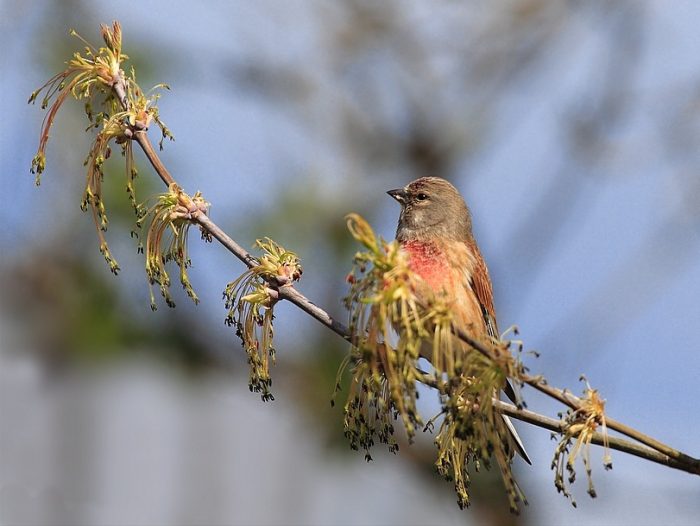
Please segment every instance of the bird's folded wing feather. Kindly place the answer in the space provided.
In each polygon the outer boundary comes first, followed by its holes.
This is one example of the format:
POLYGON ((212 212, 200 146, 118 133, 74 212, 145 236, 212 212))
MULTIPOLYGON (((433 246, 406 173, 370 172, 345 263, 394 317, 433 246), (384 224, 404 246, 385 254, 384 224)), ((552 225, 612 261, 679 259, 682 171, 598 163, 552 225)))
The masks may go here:
MULTIPOLYGON (((500 336, 497 327, 492 285, 486 264, 475 242, 472 242, 472 252, 474 255, 474 265, 470 284, 481 307, 485 325, 489 336, 498 339, 500 336)), ((525 460, 528 464, 532 464, 530 459, 518 434, 509 418, 503 414, 503 419, 510 433, 517 451, 525 460)), ((517 403, 517 398, 514 390, 509 380, 507 380, 503 390, 506 395, 513 403, 517 403)))
MULTIPOLYGON (((496 339, 500 339, 496 319, 492 285, 486 264, 475 242, 472 242, 471 250, 474 255, 474 265, 470 284, 476 296, 481 308, 488 335, 496 339)), ((508 380, 504 388, 504 393, 513 403, 517 403, 517 397, 511 384, 508 380)))
POLYGON ((476 296, 481 308, 488 334, 494 338, 499 338, 498 328, 496 322, 496 318, 493 295, 493 291, 491 282, 486 264, 475 242, 472 239, 470 248, 474 258, 474 264, 472 272, 470 285, 476 296))

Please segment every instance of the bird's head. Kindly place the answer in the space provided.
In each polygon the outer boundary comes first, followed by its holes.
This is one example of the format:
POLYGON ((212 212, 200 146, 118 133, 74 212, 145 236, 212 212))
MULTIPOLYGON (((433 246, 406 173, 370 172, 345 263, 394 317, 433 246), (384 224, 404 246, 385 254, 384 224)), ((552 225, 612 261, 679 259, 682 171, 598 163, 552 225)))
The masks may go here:
POLYGON ((401 208, 396 237, 399 241, 420 240, 428 240, 435 238, 464 241, 471 236, 471 219, 468 207, 456 188, 450 183, 444 179, 436 177, 422 177, 410 183, 403 188, 386 192, 401 204, 401 208))

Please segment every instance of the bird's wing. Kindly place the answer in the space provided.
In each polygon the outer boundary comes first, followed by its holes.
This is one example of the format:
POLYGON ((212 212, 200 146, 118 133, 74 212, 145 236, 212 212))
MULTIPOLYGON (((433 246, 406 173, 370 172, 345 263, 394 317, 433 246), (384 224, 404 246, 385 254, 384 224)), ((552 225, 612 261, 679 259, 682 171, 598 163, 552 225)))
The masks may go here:
MULTIPOLYGON (((492 285, 486 264, 474 240, 471 241, 471 248, 475 259, 470 284, 476 296, 481 308, 488 334, 494 338, 499 339, 500 335, 497 327, 492 285)), ((518 434, 509 418, 503 414, 503 419, 510 433, 517 451, 528 464, 532 463, 518 434)), ((507 380, 503 390, 506 395, 513 403, 517 403, 517 399, 516 394, 509 380, 507 380)))
MULTIPOLYGON (((496 319, 492 285, 486 264, 474 240, 472 240, 471 248, 474 255, 474 267, 472 273, 470 284, 480 305, 488 335, 496 339, 500 339, 496 319)), ((505 395, 514 403, 517 403, 517 399, 514 389, 508 380, 504 388, 505 395)))
MULTIPOLYGON (((495 312, 492 285, 486 264, 475 242, 473 240, 471 248, 475 258, 471 281, 471 285, 479 303, 481 308, 488 334, 493 338, 500 339, 500 335, 498 331, 495 312)), ((504 389, 504 393, 512 402, 517 404, 518 399, 510 381, 507 381, 504 389)))
POLYGON ((492 285, 486 264, 474 240, 472 239, 470 248, 474 258, 474 266, 472 272, 470 284, 475 294, 481 308, 488 334, 494 338, 500 338, 497 327, 492 285))

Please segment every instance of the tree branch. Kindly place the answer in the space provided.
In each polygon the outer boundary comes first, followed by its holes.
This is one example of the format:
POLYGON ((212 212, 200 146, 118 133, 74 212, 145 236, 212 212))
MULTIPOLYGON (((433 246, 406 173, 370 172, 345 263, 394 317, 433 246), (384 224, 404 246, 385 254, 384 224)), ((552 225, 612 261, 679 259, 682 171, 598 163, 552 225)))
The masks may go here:
MULTIPOLYGON (((345 325, 331 317, 327 312, 313 303, 290 284, 279 285, 278 283, 269 283, 278 293, 280 298, 285 299, 291 302, 321 323, 348 341, 350 341, 350 331, 345 325)), ((208 232, 250 269, 257 264, 257 260, 230 237, 204 213, 199 212, 193 215, 193 220, 208 232)))
MULTIPOLYGON (((600 433, 594 433, 591 443, 607 447, 660 464, 696 475, 700 475, 700 463, 695 459, 682 455, 687 458, 679 458, 661 453, 652 449, 621 438, 611 436, 605 437, 600 433)), ((500 412, 511 417, 554 432, 562 433, 566 431, 566 423, 562 421, 524 409, 519 409, 513 405, 494 398, 492 401, 496 409, 500 412)), ((606 419, 608 426, 610 421, 606 419)))
POLYGON ((154 168, 167 187, 168 186, 175 182, 173 178, 158 156, 147 135, 147 131, 139 131, 135 133, 134 138, 141 147, 147 157, 154 168))
MULTIPOLYGON (((668 457, 687 464, 693 466, 693 473, 700 474, 700 460, 689 456, 639 431, 606 416, 606 423, 607 427, 623 434, 659 452, 668 457)), ((581 408, 581 399, 567 391, 548 385, 542 377, 537 376, 525 375, 522 379, 524 383, 557 400, 571 408, 577 410, 581 408)), ((491 354, 488 348, 461 329, 455 327, 454 332, 459 338, 490 359, 491 354)))

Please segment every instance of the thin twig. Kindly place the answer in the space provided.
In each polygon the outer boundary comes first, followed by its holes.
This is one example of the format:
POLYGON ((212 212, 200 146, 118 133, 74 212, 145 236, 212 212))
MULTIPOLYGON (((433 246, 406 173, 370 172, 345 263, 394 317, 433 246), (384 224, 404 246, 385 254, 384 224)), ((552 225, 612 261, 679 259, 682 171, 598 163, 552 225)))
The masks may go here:
MULTIPOLYGON (((606 416, 606 423, 607 427, 623 434, 671 458, 694 465, 695 472, 700 473, 700 460, 693 458, 639 431, 606 416)), ((581 409, 581 400, 569 392, 549 385, 540 377, 526 375, 520 380, 545 394, 576 410, 581 409)), ((490 350, 479 341, 473 338, 464 331, 458 328, 453 328, 455 335, 473 348, 487 357, 491 358, 490 350)))
MULTIPOLYGON (((610 448, 692 474, 700 475, 700 464, 698 460, 681 453, 681 457, 674 455, 668 455, 637 443, 614 436, 606 436, 601 433, 594 433, 591 442, 597 445, 610 447, 610 448)), ((498 412, 527 423, 559 433, 567 432, 567 423, 523 408, 518 408, 514 405, 503 401, 497 398, 492 398, 493 406, 498 412)), ((422 371, 423 377, 420 381, 426 385, 444 393, 445 386, 440 384, 426 373, 422 371)), ((606 417, 606 424, 610 421, 606 417)))
MULTIPOLYGON (((700 464, 694 458, 690 461, 669 456, 649 448, 621 438, 611 436, 605 437, 600 433, 594 433, 591 442, 597 445, 607 446, 613 449, 676 469, 700 476, 700 464)), ((561 433, 565 431, 566 425, 563 421, 549 417, 524 409, 519 409, 513 405, 494 398, 492 401, 495 408, 500 412, 513 418, 556 432, 561 433)))
POLYGON ((140 146, 156 171, 168 188, 174 181, 174 179, 169 172, 160 159, 147 136, 147 133, 145 130, 139 131, 134 134, 134 138, 140 146))
MULTIPOLYGON (((275 283, 268 283, 278 292, 279 297, 287 300, 294 304, 345 339, 350 341, 350 331, 345 325, 331 317, 326 311, 316 305, 291 285, 279 285, 275 283)), ((234 255, 240 259, 247 267, 251 268, 258 264, 257 260, 230 237, 205 214, 199 212, 193 215, 193 220, 207 231, 234 255)))
MULTIPOLYGON (((147 136, 147 130, 142 130, 134 132, 134 138, 141 147, 152 166, 168 188, 174 181, 174 179, 160 159, 147 136)), ((129 110, 129 100, 127 94, 126 82, 123 75, 119 75, 112 88, 125 112, 129 110)))

